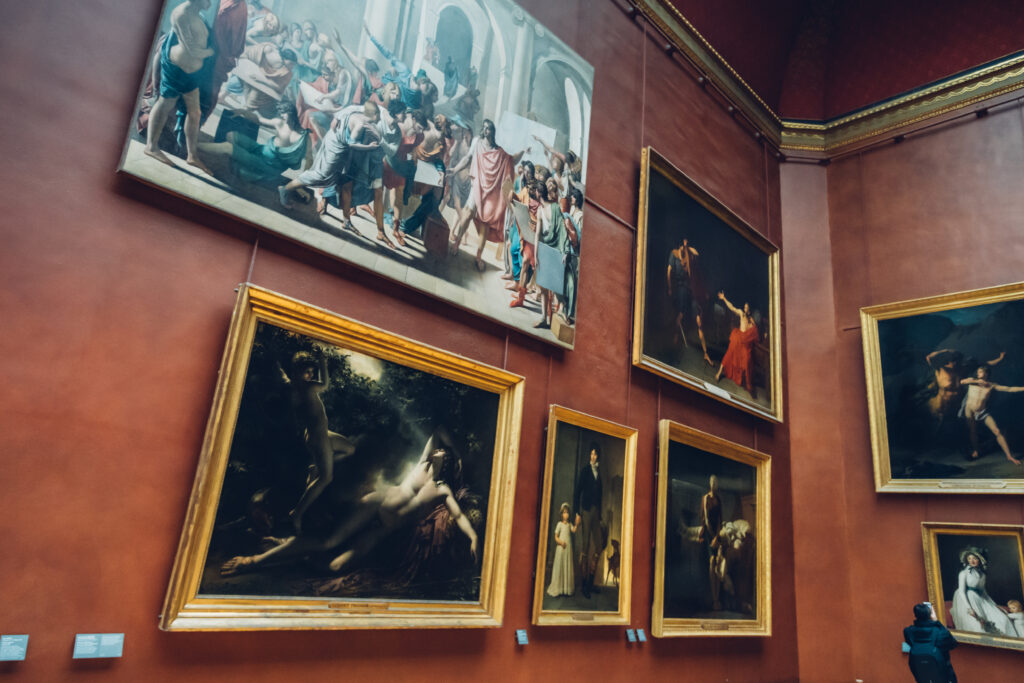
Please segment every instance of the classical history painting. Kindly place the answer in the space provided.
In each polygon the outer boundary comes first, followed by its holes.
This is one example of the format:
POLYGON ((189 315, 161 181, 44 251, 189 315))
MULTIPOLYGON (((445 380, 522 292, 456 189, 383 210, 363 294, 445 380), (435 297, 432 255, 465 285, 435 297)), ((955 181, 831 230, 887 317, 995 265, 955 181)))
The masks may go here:
POLYGON ((1024 411, 1024 283, 863 308, 861 314, 876 489, 882 491, 1021 493, 1024 488, 1024 422, 1019 417, 1024 411))
POLYGON ((941 622, 952 631, 957 641, 1024 650, 1024 531, 1024 527, 1007 525, 983 525, 924 522, 922 528, 929 597, 941 622))
POLYGON ((602 625, 630 623, 633 508, 637 430, 559 406, 550 406, 547 449, 539 535, 537 569, 534 594, 533 623, 541 625, 602 625))
POLYGON ((660 422, 654 601, 652 627, 654 636, 771 635, 770 562, 770 456, 665 419, 660 422))
POLYGON ((240 294, 162 623, 166 629, 446 626, 499 625, 502 614, 523 379, 359 324, 249 286, 240 294))
POLYGON ((778 249, 650 147, 643 150, 641 182, 633 334, 633 364, 762 417, 781 422, 782 416, 779 274, 778 249))
POLYGON ((145 182, 565 348, 574 345, 594 68, 511 0, 166 0, 123 152, 121 170, 145 182))

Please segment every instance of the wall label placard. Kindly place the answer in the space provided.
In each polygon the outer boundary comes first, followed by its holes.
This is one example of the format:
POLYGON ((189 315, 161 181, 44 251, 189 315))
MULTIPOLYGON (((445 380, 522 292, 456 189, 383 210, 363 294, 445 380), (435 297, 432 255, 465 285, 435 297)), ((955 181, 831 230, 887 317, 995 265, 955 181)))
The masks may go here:
POLYGON ((104 634, 76 634, 72 659, 111 658, 121 658, 123 653, 124 633, 106 633, 104 634))
POLYGON ((25 661, 29 635, 2 635, 0 638, 0 661, 25 661))

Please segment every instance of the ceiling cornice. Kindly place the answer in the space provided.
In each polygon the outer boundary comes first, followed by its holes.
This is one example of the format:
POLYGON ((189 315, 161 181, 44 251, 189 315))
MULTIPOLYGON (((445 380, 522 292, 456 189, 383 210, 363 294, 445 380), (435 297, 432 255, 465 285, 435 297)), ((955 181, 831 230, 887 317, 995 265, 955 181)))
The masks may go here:
POLYGON ((787 154, 801 153, 821 158, 827 158, 874 143, 897 132, 903 134, 936 119, 986 105, 1024 87, 1024 52, 1009 56, 875 104, 826 121, 784 119, 772 110, 682 14, 671 0, 628 0, 649 22, 657 28, 673 47, 686 57, 771 143, 787 154))

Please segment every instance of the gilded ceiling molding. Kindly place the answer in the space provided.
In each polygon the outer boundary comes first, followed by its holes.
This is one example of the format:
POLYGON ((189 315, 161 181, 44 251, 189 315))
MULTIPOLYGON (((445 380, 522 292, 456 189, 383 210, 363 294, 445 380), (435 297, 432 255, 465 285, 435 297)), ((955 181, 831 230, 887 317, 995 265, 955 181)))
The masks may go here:
POLYGON ((730 102, 750 120, 751 124, 777 147, 781 141, 781 119, 756 93, 682 14, 670 0, 627 0, 636 9, 670 41, 674 48, 687 57, 722 93, 730 102))
POLYGON ((800 153, 825 158, 876 142, 900 128, 904 134, 931 120, 950 115, 983 102, 988 103, 1024 87, 1024 52, 1004 58, 865 108, 825 121, 783 119, 767 105, 669 0, 627 0, 711 81, 734 106, 772 143, 785 153, 800 153))

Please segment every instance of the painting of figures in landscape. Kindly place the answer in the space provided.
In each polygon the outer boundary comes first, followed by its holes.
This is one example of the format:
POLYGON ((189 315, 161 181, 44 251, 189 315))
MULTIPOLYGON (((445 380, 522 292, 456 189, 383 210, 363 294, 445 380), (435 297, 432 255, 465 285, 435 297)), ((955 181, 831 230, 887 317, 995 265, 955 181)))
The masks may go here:
MULTIPOLYGON (((473 625, 469 617, 499 619, 507 561, 508 528, 515 468, 513 439, 518 440, 518 401, 522 378, 434 350, 340 318, 309 318, 297 304, 265 290, 245 287, 241 296, 275 307, 274 320, 237 311, 229 350, 200 467, 192 508, 198 522, 187 526, 174 577, 191 576, 179 587, 189 600, 220 605, 226 600, 234 617, 243 610, 235 600, 258 611, 270 597, 304 613, 318 609, 331 613, 355 602, 364 618, 375 604, 415 603, 435 617, 444 612, 437 604, 461 606, 462 625, 473 625), (296 327, 313 320, 331 333, 315 339, 296 327)), ((417 616, 415 606, 400 609, 405 626, 417 616)), ((373 617, 387 621, 389 607, 373 617)))
POLYGON ((663 419, 661 426, 655 580, 654 635, 702 635, 715 634, 770 635, 770 590, 768 586, 770 535, 768 506, 770 465, 769 456, 663 419))
POLYGON ((637 431, 633 429, 559 406, 552 406, 549 414, 548 439, 538 553, 537 580, 535 584, 533 620, 535 624, 629 624, 634 477, 637 431))
POLYGON ((640 208, 637 276, 635 288, 633 363, 672 380, 769 419, 782 420, 779 326, 778 250, 650 147, 644 152, 640 208))
POLYGON ((144 181, 565 348, 574 345, 593 77, 593 68, 511 0, 182 0, 166 0, 122 158, 121 169, 144 181))
POLYGON ((939 618, 954 634, 958 641, 1024 649, 1024 547, 1022 543, 1024 528, 1017 526, 997 525, 944 524, 925 522, 922 526, 926 562, 929 568, 929 595, 939 618))
POLYGON ((877 486, 882 490, 1020 491, 1024 484, 1024 422, 1020 418, 1024 408, 1024 286, 1012 286, 867 308, 862 311, 877 486))

